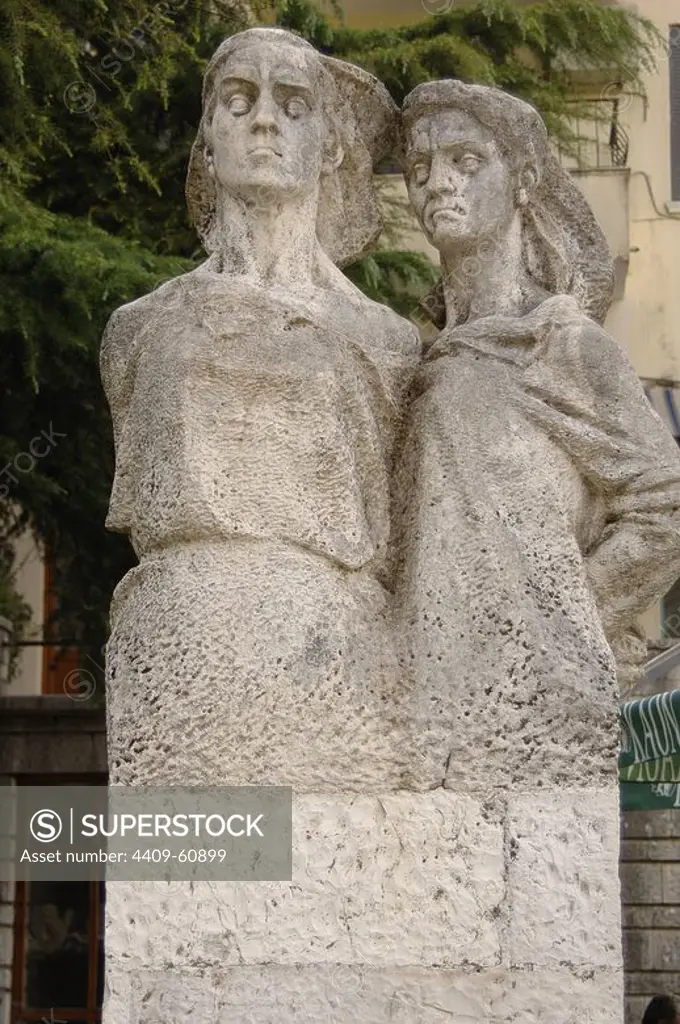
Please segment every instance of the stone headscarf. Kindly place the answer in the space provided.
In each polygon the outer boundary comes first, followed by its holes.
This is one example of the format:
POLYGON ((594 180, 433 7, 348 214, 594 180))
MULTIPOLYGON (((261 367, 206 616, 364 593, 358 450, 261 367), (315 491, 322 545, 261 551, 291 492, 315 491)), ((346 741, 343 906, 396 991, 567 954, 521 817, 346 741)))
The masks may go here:
MULTIPOLYGON (((611 255, 603 233, 582 193, 551 151, 545 124, 536 110, 527 103, 503 91, 485 86, 466 84, 457 80, 443 80, 417 86, 406 99, 403 110, 403 125, 406 144, 411 126, 423 115, 441 110, 461 109, 490 130, 501 152, 518 172, 529 167, 536 173, 537 185, 530 191, 528 204, 523 210, 523 257, 528 274, 550 294, 572 294, 583 311, 598 322, 604 321, 612 299, 614 279, 611 255)), ((443 291, 440 283, 425 304, 429 314, 438 326, 446 324, 443 291)))

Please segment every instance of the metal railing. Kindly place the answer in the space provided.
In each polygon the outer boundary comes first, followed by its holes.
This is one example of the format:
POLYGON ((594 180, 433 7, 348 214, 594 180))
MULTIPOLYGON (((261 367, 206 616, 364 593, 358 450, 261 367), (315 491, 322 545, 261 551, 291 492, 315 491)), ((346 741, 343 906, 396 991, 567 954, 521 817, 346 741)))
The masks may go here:
POLYGON ((627 167, 630 145, 630 139, 620 120, 619 98, 610 99, 600 99, 590 101, 578 101, 581 112, 585 106, 591 105, 593 110, 592 118, 586 116, 574 117, 571 123, 574 132, 575 140, 570 150, 560 147, 558 151, 561 163, 567 168, 580 170, 622 168, 627 167), (611 112, 606 111, 609 106, 611 112))
POLYGON ((680 643, 677 643, 668 649, 660 653, 646 663, 643 676, 641 681, 648 682, 664 677, 669 674, 676 666, 680 665, 680 643))

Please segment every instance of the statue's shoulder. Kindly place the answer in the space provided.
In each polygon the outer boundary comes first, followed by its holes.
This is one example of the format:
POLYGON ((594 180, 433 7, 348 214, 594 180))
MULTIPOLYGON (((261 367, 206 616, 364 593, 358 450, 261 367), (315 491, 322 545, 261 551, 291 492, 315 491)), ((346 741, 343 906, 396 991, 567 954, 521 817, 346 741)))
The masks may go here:
POLYGON ((362 294, 367 324, 371 329, 374 336, 379 335, 384 337, 390 350, 398 352, 407 359, 416 361, 420 359, 422 346, 419 330, 413 322, 402 316, 389 307, 373 300, 362 294))
POLYGON ((131 334, 135 334, 152 319, 180 299, 186 287, 192 279, 196 271, 192 271, 167 281, 150 292, 115 309, 109 318, 104 335, 104 342, 113 336, 122 341, 131 334))
POLYGON ((544 302, 540 313, 549 320, 554 340, 558 342, 550 347, 551 354, 573 364, 573 370, 588 380, 591 388, 600 387, 604 392, 611 391, 615 379, 637 377, 626 355, 614 337, 600 324, 587 315, 571 295, 557 295, 544 302))
POLYGON ((183 302, 187 286, 195 270, 165 282, 152 291, 115 309, 109 318, 103 334, 100 352, 100 365, 105 387, 124 373, 137 346, 138 340, 144 329, 160 319, 161 315, 176 308, 183 302))

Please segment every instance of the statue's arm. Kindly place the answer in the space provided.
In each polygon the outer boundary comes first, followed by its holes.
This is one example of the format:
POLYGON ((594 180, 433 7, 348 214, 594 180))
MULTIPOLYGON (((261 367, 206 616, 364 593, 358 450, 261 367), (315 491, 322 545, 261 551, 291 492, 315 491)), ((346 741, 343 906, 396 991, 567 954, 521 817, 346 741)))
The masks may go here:
POLYGON ((594 481, 605 494, 607 522, 604 531, 587 557, 588 572, 607 636, 615 647, 635 626, 635 622, 680 576, 680 449, 649 403, 635 373, 614 340, 592 323, 584 332, 583 370, 594 390, 598 429, 593 439, 593 457, 594 481))
POLYGON ((104 393, 107 397, 114 427, 114 438, 117 446, 123 429, 131 392, 129 377, 130 362, 134 348, 138 327, 138 320, 131 306, 122 306, 112 313, 103 333, 99 355, 99 367, 104 393))
POLYGON ((134 353, 138 342, 141 320, 136 302, 115 310, 111 316, 104 331, 100 352, 100 373, 112 420, 115 452, 116 473, 106 525, 108 529, 128 534, 129 530, 129 516, 127 508, 130 496, 126 480, 128 469, 125 441, 127 417, 134 384, 134 353))

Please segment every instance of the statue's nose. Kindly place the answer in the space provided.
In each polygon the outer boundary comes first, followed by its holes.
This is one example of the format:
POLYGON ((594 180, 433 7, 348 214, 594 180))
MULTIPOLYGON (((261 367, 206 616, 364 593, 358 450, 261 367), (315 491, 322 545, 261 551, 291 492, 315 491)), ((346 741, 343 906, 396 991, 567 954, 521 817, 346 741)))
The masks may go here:
POLYGON ((272 97, 265 94, 261 94, 254 109, 251 128, 254 132, 258 130, 278 134, 280 130, 278 122, 276 105, 272 97))
POLYGON ((429 194, 433 196, 459 196, 462 190, 463 178, 454 165, 441 154, 435 154, 431 163, 430 172, 427 184, 429 194))

